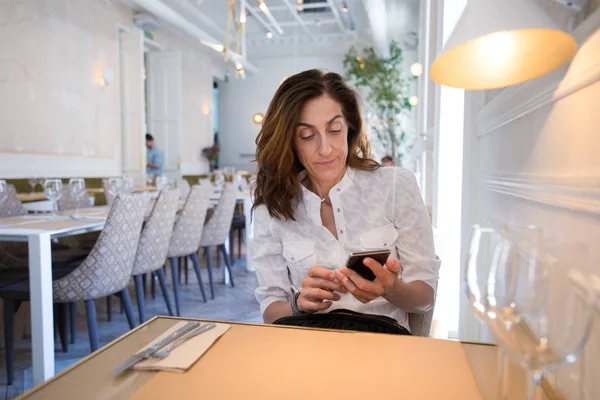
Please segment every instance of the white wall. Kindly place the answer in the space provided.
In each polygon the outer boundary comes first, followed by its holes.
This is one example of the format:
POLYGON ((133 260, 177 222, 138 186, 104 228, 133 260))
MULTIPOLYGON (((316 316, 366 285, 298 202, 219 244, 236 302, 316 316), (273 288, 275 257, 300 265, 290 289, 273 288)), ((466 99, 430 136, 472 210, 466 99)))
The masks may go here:
POLYGON ((256 147, 255 140, 260 130, 260 125, 255 124, 252 119, 253 115, 258 112, 265 113, 276 90, 285 77, 309 69, 315 68, 343 74, 343 56, 327 57, 278 58, 253 60, 253 64, 260 68, 260 73, 248 76, 246 80, 231 78, 226 82, 220 82, 220 127, 219 138, 221 146, 220 166, 234 166, 238 169, 254 171, 256 168, 255 164, 250 162, 254 157, 256 147))
POLYGON ((213 74, 215 66, 212 59, 198 47, 182 36, 165 30, 156 32, 155 38, 163 47, 165 52, 181 52, 182 101, 181 150, 181 171, 183 175, 196 175, 208 172, 208 163, 201 153, 202 148, 212 145, 213 141, 212 106, 213 74))
POLYGON ((69 176, 74 170, 83 175, 111 174, 119 169, 119 126, 117 117, 119 111, 118 84, 102 88, 98 73, 105 65, 117 71, 117 23, 127 24, 131 19, 131 11, 120 2, 52 0, 25 1, 7 0, 0 4, 0 156, 0 177, 22 177, 37 174, 69 176))
MULTIPOLYGON (((469 139, 471 147, 469 166, 477 169, 469 174, 471 182, 470 203, 471 220, 539 225, 549 240, 575 241, 585 244, 592 254, 592 262, 586 263, 579 253, 569 254, 569 262, 590 274, 600 275, 599 253, 597 249, 600 238, 600 194, 598 187, 600 180, 600 123, 597 100, 600 94, 600 9, 578 28, 576 35, 583 45, 570 65, 546 76, 499 92, 477 113, 479 106, 486 98, 479 93, 467 94, 467 104, 473 114, 478 116, 467 126, 473 126, 469 139)), ((596 317, 595 326, 581 362, 558 371, 555 384, 566 392, 575 393, 577 387, 586 388, 588 399, 600 398, 600 382, 597 378, 600 362, 596 356, 600 351, 600 318, 596 317), (582 382, 573 379, 580 375, 582 382)), ((460 339, 477 340, 481 338, 464 336, 460 339)))

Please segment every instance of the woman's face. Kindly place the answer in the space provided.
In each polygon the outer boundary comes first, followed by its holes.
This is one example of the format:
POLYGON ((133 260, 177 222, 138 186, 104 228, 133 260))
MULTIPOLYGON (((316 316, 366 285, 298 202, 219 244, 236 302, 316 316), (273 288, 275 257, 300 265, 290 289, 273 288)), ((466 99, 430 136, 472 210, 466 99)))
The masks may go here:
POLYGON ((341 105, 327 95, 307 101, 301 111, 299 121, 295 128, 294 139, 295 148, 300 161, 307 171, 311 179, 324 183, 329 181, 338 182, 345 172, 346 161, 348 153, 348 146, 347 141, 348 127, 343 115, 341 105))

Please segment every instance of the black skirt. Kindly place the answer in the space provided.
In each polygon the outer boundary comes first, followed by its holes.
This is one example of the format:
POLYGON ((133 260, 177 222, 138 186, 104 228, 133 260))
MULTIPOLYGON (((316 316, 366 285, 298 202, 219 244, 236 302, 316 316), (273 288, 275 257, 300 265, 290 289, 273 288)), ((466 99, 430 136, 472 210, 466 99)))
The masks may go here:
POLYGON ((407 329, 397 323, 397 321, 387 316, 366 314, 344 309, 337 309, 328 313, 316 314, 306 314, 295 316, 284 317, 277 320, 272 324, 281 325, 296 326, 327 329, 357 331, 405 335, 412 335, 407 329))

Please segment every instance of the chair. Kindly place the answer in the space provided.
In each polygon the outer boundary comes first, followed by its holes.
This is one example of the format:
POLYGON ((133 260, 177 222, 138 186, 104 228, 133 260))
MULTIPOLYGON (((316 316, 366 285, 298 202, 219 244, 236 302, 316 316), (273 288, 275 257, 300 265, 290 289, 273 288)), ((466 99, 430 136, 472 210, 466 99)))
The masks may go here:
POLYGON ((212 255, 211 246, 217 246, 217 251, 221 251, 225 260, 226 266, 230 274, 232 287, 234 287, 234 283, 230 268, 231 260, 229 259, 225 245, 231 227, 237 196, 237 188, 231 184, 225 184, 218 204, 213 214, 205 225, 200 244, 207 252, 207 261, 211 294, 211 298, 214 299, 214 292, 212 272, 212 255))
POLYGON ((235 251, 234 244, 235 233, 237 232, 237 237, 238 259, 241 258, 241 251, 243 240, 244 235, 243 234, 246 227, 246 217, 243 212, 243 206, 240 204, 236 204, 235 210, 230 230, 230 239, 229 246, 230 256, 233 264, 235 258, 234 249, 235 251))
POLYGON ((179 289, 178 266, 177 257, 184 257, 186 260, 191 258, 197 277, 204 302, 207 302, 200 271, 197 253, 203 232, 204 222, 209 204, 211 192, 208 188, 198 185, 194 185, 191 189, 183 209, 175 222, 166 258, 170 259, 176 310, 176 315, 180 317, 179 289))
MULTIPOLYGON (((412 313, 408 313, 409 324, 411 331, 412 335, 426 337, 430 337, 431 333, 431 328, 435 306, 436 298, 434 298, 434 307, 430 310, 424 314, 412 313)), ((436 295, 438 286, 436 282, 436 295)), ((436 255, 436 259, 439 260, 439 259, 436 255)))
POLYGON ((71 192, 69 187, 65 186, 63 189, 63 194, 57 203, 58 210, 61 211, 70 210, 78 208, 88 208, 91 206, 90 197, 87 192, 78 197, 74 196, 71 192))
POLYGON ((7 187, 7 197, 0 205, 0 218, 13 217, 27 214, 27 210, 24 208, 22 203, 19 198, 14 185, 10 184, 7 187))
POLYGON ((188 196, 191 189, 191 187, 189 183, 186 179, 181 179, 180 178, 178 187, 179 191, 179 198, 182 199, 187 199, 188 196))
POLYGON ((139 313, 140 323, 146 321, 144 309, 144 289, 143 276, 147 273, 156 274, 159 280, 169 315, 174 315, 170 301, 168 296, 164 266, 176 216, 178 201, 178 191, 174 190, 162 190, 156 201, 151 214, 147 220, 140 236, 132 272, 135 282, 138 309, 139 313))

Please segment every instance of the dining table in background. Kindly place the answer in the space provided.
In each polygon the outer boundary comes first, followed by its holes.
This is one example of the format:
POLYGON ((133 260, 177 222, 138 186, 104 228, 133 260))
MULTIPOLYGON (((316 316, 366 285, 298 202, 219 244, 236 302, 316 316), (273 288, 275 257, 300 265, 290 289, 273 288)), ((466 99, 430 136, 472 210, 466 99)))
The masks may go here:
MULTIPOLYGON (((98 350, 22 396, 23 399, 110 398, 152 399, 157 398, 197 399, 200 395, 204 398, 362 398, 459 399, 464 400, 495 399, 498 391, 497 366, 497 349, 495 345, 406 336, 293 327, 158 316, 148 321, 98 350), (116 377, 112 370, 126 359, 181 321, 222 322, 230 325, 230 329, 214 343, 187 372, 172 372, 130 371, 116 377)), ((524 370, 511 364, 508 372, 510 377, 506 393, 511 400, 526 399, 528 381, 524 370)), ((557 399, 559 395, 546 384, 543 399, 557 399)))

